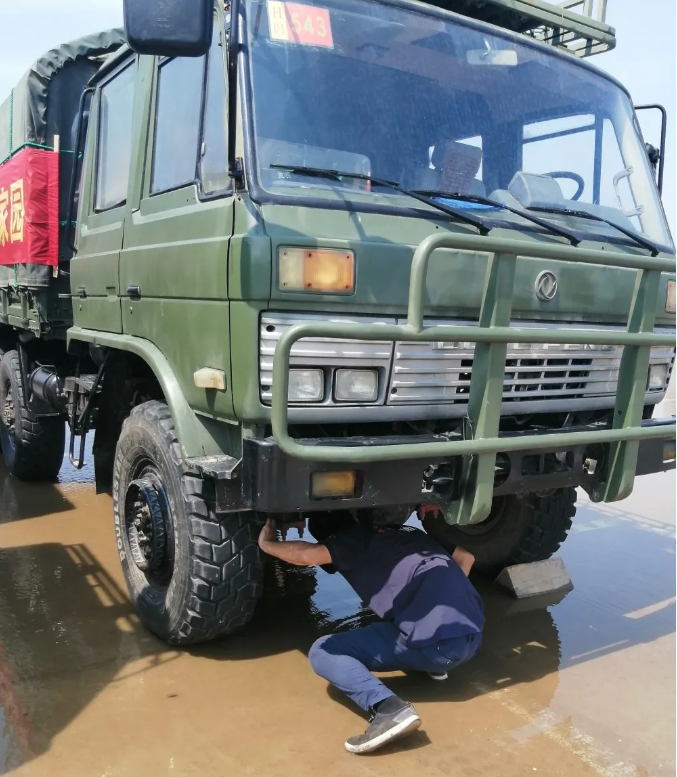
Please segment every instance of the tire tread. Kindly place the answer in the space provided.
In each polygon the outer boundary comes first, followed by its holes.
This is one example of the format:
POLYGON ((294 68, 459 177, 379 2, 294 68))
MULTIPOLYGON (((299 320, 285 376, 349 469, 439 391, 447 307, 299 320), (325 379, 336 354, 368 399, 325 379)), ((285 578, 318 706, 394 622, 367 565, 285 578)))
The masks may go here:
POLYGON ((547 495, 534 494, 527 502, 528 508, 532 514, 522 545, 514 551, 510 559, 510 564, 519 564, 545 560, 557 552, 567 537, 576 512, 577 495, 575 488, 566 488, 547 495))
MULTIPOLYGON (((53 481, 57 478, 63 461, 65 444, 65 421, 59 417, 35 417, 26 406, 21 379, 19 356, 18 351, 9 351, 4 354, 0 363, 0 370, 7 373, 10 383, 10 390, 14 389, 19 412, 15 419, 16 428, 15 435, 15 455, 10 471, 18 479, 26 481, 53 481)), ((0 371, 0 381, 3 377, 0 371)))
POLYGON ((263 560, 257 544, 258 528, 250 513, 215 514, 213 484, 185 471, 180 447, 169 408, 163 403, 154 400, 135 407, 123 425, 122 435, 142 417, 159 429, 170 452, 173 463, 181 472, 181 490, 190 538, 191 564, 185 573, 189 578, 188 593, 178 625, 172 634, 159 635, 172 645, 184 645, 207 641, 228 634, 250 621, 262 590, 263 572, 263 560))
POLYGON ((502 497, 508 500, 501 522, 485 534, 474 535, 463 531, 462 527, 447 525, 442 518, 425 518, 423 522, 425 530, 443 546, 455 546, 460 545, 476 555, 476 569, 495 576, 503 567, 548 559, 557 552, 568 535, 576 509, 576 488, 568 487, 545 493, 532 493, 502 497))

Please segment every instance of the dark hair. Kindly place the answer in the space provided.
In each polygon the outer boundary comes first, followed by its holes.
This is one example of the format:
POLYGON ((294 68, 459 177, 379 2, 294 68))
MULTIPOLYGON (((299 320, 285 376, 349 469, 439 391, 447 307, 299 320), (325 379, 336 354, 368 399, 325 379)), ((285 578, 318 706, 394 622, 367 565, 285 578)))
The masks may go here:
POLYGON ((325 513, 313 515, 308 522, 308 530, 312 537, 318 542, 322 543, 329 537, 348 527, 355 525, 354 517, 347 511, 334 511, 325 513))

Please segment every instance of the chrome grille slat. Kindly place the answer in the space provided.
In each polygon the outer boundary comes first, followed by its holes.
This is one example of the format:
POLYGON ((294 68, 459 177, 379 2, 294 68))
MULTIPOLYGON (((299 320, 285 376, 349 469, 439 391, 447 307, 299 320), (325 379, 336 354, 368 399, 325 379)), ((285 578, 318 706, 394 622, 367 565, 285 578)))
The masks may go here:
MULTIPOLYGON (((559 386, 560 384, 577 383, 584 381, 587 383, 600 383, 604 384, 612 382, 613 378, 597 378, 592 381, 588 378, 574 376, 563 378, 526 379, 522 380, 518 379, 504 381, 504 387, 535 386, 544 385, 559 386)), ((470 380, 456 379, 458 380, 446 380, 442 381, 436 380, 417 381, 409 383, 401 380, 400 385, 404 387, 417 386, 432 387, 436 386, 455 387, 469 387, 470 380)))
MULTIPOLYGON (((503 395, 505 401, 513 402, 549 399, 596 397, 615 394, 623 349, 619 347, 589 348, 578 345, 537 344, 523 348, 519 343, 508 344, 503 395)), ((465 346, 461 349, 449 348, 447 343, 441 348, 434 342, 397 342, 395 348, 395 355, 391 382, 387 402, 390 406, 429 403, 467 402, 474 351, 472 347, 465 346)), ((652 348, 651 363, 672 364, 674 351, 664 347, 652 348)), ((569 324, 571 330, 602 329, 618 330, 619 327, 592 326, 569 324)), ((427 320, 425 326, 454 323, 475 326, 474 322, 427 320)), ((548 326, 529 322, 518 322, 520 327, 542 329, 548 326)))
MULTIPOLYGON (((409 342, 365 341, 346 339, 308 338, 295 343, 291 355, 291 366, 318 366, 333 369, 345 367, 377 367, 389 378, 385 402, 388 406, 459 404, 467 403, 475 348, 466 345, 461 349, 444 347, 440 349, 435 342, 409 342)), ((577 345, 533 345, 534 349, 509 344, 503 387, 503 400, 508 403, 532 402, 537 400, 580 399, 615 395, 622 354, 622 347, 588 348, 577 345)), ((270 405, 271 396, 273 359, 277 342, 284 331, 294 324, 317 320, 328 320, 324 315, 266 313, 261 318, 259 355, 261 400, 270 405)), ((651 349, 651 364, 667 364, 670 371, 674 361, 674 349, 662 346, 651 349)), ((403 323, 394 319, 357 316, 334 316, 329 319, 344 322, 403 323)), ((477 323, 468 321, 426 320, 425 326, 450 324, 474 327, 477 323)), ((570 330, 605 329, 618 331, 621 327, 568 324, 570 330)), ((515 322, 515 326, 538 329, 559 327, 529 322, 515 322)))

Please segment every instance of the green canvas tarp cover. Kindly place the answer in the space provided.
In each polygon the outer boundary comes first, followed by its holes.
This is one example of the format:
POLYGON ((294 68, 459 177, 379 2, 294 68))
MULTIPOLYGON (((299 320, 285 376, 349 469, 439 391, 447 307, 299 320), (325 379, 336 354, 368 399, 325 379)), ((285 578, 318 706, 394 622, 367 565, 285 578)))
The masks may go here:
MULTIPOLYGON (((126 43, 122 29, 115 29, 86 36, 51 50, 35 61, 0 105, 0 165, 27 145, 53 148, 55 135, 60 136, 59 181, 59 217, 61 225, 59 244, 60 261, 69 261, 71 252, 67 247, 65 223, 68 210, 69 187, 72 168, 75 161, 73 129, 83 88, 101 65, 104 59, 126 43)), ((30 264, 0 267, 0 288, 12 284, 33 287, 48 286, 52 268, 30 264)))
MULTIPOLYGON (((90 65, 87 69, 91 74, 101 65, 101 57, 113 52, 125 43, 123 31, 116 29, 89 35, 51 50, 34 62, 0 106, 0 162, 26 143, 50 145, 50 128, 49 100, 52 83, 60 71, 71 69, 80 71, 84 69, 72 66, 82 59, 89 60, 90 65)), ((77 92, 81 91, 81 78, 77 78, 77 92)))

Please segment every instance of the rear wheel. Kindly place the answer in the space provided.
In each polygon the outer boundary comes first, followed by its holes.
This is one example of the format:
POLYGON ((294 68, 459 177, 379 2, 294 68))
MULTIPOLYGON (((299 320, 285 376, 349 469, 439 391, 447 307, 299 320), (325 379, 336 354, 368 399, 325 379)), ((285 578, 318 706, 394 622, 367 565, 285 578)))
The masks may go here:
POLYGON ((21 378, 19 355, 16 351, 7 351, 0 362, 0 443, 5 464, 10 473, 21 480, 34 481, 56 480, 63 461, 65 442, 65 421, 59 417, 37 417, 31 414, 25 404, 21 378))
POLYGON ((143 624, 167 643, 180 645, 206 641, 232 632, 250 619, 262 590, 263 562, 257 543, 258 529, 250 514, 217 515, 214 510, 214 496, 212 484, 185 471, 170 412, 165 404, 153 400, 136 407, 124 424, 116 451, 113 479, 113 499, 116 539, 123 572, 132 601, 143 624))
POLYGON ((481 523, 465 526, 447 525, 442 516, 434 518, 426 517, 423 522, 425 530, 444 546, 459 545, 468 550, 475 556, 476 568, 495 575, 507 566, 547 559, 557 551, 566 538, 576 511, 576 492, 574 488, 566 488, 544 493, 536 493, 499 497, 495 499, 490 516, 481 523))

